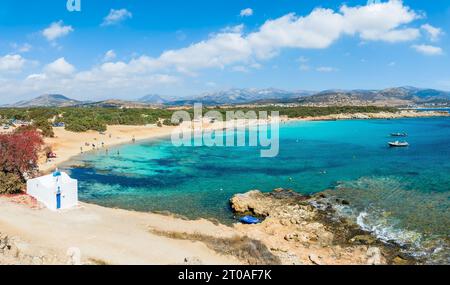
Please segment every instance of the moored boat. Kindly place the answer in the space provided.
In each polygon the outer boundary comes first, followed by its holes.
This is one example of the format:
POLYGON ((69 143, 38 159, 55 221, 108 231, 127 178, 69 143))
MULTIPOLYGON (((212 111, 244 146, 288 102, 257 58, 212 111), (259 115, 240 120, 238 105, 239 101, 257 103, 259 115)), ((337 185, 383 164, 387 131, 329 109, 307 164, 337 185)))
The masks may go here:
POLYGON ((257 224, 261 222, 261 220, 255 217, 251 216, 245 216, 240 219, 240 222, 244 224, 257 224))
POLYGON ((406 137, 409 135, 406 133, 391 133, 391 136, 394 137, 406 137))
POLYGON ((402 142, 398 141, 394 141, 396 142, 391 142, 387 143, 390 145, 388 146, 395 147, 408 147, 409 145, 409 143, 405 141, 402 142))

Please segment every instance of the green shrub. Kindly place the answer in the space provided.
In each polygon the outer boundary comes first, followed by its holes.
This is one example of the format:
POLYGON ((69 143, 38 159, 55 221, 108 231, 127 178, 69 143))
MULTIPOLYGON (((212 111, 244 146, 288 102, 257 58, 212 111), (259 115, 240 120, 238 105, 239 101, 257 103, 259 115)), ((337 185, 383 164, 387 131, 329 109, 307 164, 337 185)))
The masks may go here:
POLYGON ((45 119, 39 118, 41 119, 38 119, 33 122, 33 126, 38 129, 41 130, 42 135, 45 137, 54 137, 54 133, 53 128, 51 124, 48 120, 49 119, 45 119))
POLYGON ((24 189, 25 185, 22 180, 18 175, 12 173, 8 173, 0 172, 0 194, 15 194, 20 193, 24 189))

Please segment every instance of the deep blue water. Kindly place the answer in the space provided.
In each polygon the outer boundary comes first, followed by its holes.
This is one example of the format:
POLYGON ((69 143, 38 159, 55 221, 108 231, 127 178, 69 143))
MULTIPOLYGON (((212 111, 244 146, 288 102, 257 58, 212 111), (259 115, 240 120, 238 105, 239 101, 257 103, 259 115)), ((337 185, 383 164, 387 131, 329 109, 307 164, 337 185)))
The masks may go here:
POLYGON ((291 188, 302 193, 312 193, 334 188, 336 195, 348 199, 351 203, 351 209, 341 209, 343 213, 353 215, 362 226, 388 239, 421 240, 432 237, 448 238, 450 226, 450 118, 427 118, 425 119, 363 120, 324 122, 296 122, 283 125, 280 130, 280 155, 274 158, 260 158, 260 149, 248 147, 173 147, 169 139, 163 139, 118 146, 109 150, 109 156, 102 151, 86 154, 77 158, 75 164, 84 163, 84 168, 69 168, 73 177, 79 180, 81 200, 107 206, 146 211, 167 211, 193 218, 201 217, 214 218, 227 222, 234 219, 227 202, 233 194, 255 189, 270 191, 278 187, 291 188), (388 135, 394 132, 406 132, 410 135, 406 139, 411 145, 407 148, 389 148, 386 142, 395 140, 388 135))

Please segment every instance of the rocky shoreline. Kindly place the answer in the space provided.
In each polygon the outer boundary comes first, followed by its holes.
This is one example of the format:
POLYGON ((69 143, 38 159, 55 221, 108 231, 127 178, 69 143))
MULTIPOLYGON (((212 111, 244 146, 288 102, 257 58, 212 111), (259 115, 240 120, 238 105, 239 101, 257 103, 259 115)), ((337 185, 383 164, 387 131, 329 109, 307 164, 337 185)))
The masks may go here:
MULTIPOLYGON (((325 193, 319 193, 312 196, 305 196, 290 190, 277 189, 270 193, 263 193, 257 190, 235 195, 230 201, 231 207, 237 216, 249 214, 262 218, 263 222, 256 225, 246 225, 238 224, 234 225, 235 229, 255 240, 259 240, 267 246, 273 254, 280 258, 283 264, 302 264, 329 265, 352 264, 369 265, 392 264, 403 265, 420 263, 419 261, 402 253, 400 246, 380 241, 369 233, 362 230, 354 222, 337 217, 325 193)), ((334 202, 348 205, 348 201, 340 200, 334 202)))
MULTIPOLYGON (((262 223, 254 225, 235 224, 228 226, 205 220, 191 221, 168 216, 105 208, 83 203, 82 208, 56 216, 42 209, 33 208, 4 201, 3 208, 27 220, 23 224, 34 238, 38 235, 44 235, 44 239, 50 244, 56 244, 46 239, 55 237, 46 235, 46 228, 58 226, 65 227, 68 220, 77 225, 77 233, 84 237, 88 233, 99 230, 108 222, 107 232, 97 232, 98 240, 90 240, 83 246, 84 238, 76 237, 74 233, 59 231, 64 237, 72 239, 69 243, 55 247, 43 246, 41 240, 24 239, 24 232, 18 235, 7 231, 7 227, 0 230, 0 264, 78 264, 79 262, 69 249, 75 245, 83 249, 83 264, 135 264, 131 260, 134 244, 126 241, 134 236, 140 238, 150 251, 142 254, 151 263, 163 263, 160 257, 148 256, 155 253, 151 250, 155 239, 165 241, 159 245, 171 247, 190 243, 189 252, 181 254, 188 259, 184 264, 210 264, 211 260, 243 264, 324 265, 381 265, 385 264, 404 265, 424 263, 405 254, 400 246, 379 240, 368 232, 361 230, 355 222, 338 217, 334 211, 334 205, 349 205, 348 201, 335 198, 326 191, 310 196, 297 193, 291 190, 277 189, 270 193, 263 193, 257 190, 235 195, 230 199, 230 205, 237 217, 249 214, 262 218, 262 223), (123 258, 113 259, 116 247, 108 248, 112 238, 122 249, 123 258), (122 236, 123 226, 127 229, 127 239, 122 236), (30 222, 36 229, 29 229, 30 222), (125 216, 127 222, 121 225, 125 216), (30 217, 36 219, 32 223, 30 217), (79 233, 84 228, 84 234, 79 233), (95 252, 89 253, 90 248, 95 252), (114 239, 115 234, 120 236, 114 239), (95 224, 101 222, 102 226, 95 224)), ((177 251, 175 255, 168 264, 183 262, 177 251)), ((64 240, 57 237, 58 242, 64 240)))
POLYGON ((385 119, 417 118, 445 117, 450 117, 450 112, 440 111, 423 111, 407 110, 403 110, 395 113, 391 112, 365 113, 357 113, 349 114, 351 113, 334 114, 323 116, 312 117, 302 118, 295 119, 295 120, 318 121, 325 121, 348 120, 385 119))

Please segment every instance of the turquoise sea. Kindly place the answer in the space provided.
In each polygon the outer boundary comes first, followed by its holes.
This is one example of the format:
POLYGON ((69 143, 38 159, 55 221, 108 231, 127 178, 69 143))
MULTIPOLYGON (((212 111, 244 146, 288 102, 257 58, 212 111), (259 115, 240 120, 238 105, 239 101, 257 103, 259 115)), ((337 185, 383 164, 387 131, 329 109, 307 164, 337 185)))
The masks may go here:
POLYGON ((351 206, 336 208, 340 214, 353 218, 365 229, 388 241, 396 241, 415 254, 424 256, 436 262, 449 263, 450 205, 450 118, 421 118, 417 119, 333 121, 327 122, 293 122, 282 125, 280 131, 280 155, 274 158, 260 158, 260 148, 248 147, 173 147, 169 139, 161 139, 120 146, 109 149, 109 156, 102 150, 82 155, 70 162, 67 167, 73 177, 79 180, 80 200, 105 206, 146 211, 166 211, 179 214, 192 218, 214 218, 226 223, 234 221, 228 203, 231 195, 254 189, 269 191, 279 187, 290 188, 305 194, 331 189, 335 195, 349 200, 351 206), (389 148, 386 142, 394 140, 389 134, 394 132, 405 132, 410 135, 405 139, 411 144, 406 148, 389 148), (70 165, 83 165, 83 167, 70 167, 70 165))

